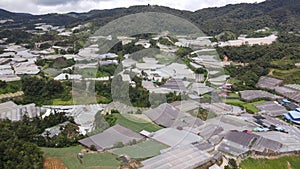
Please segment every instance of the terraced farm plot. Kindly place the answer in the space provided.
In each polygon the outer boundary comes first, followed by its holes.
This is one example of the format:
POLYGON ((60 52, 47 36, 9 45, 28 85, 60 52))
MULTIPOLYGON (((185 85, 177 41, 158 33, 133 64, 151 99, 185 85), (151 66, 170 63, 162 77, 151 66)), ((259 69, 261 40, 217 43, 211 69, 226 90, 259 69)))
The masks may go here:
POLYGON ((155 141, 149 141, 151 140, 143 142, 130 146, 128 146, 121 148, 113 150, 113 153, 117 155, 126 154, 132 158, 137 159, 142 159, 152 157, 160 154, 160 150, 167 148, 167 146, 162 144, 155 141))
POLYGON ((293 83, 299 84, 300 82, 300 78, 299 74, 300 72, 300 68, 294 68, 292 69, 286 70, 272 69, 272 77, 279 78, 277 79, 282 79, 284 82, 284 84, 295 84, 293 83))
POLYGON ((43 168, 46 169, 67 169, 67 168, 62 162, 62 161, 56 158, 45 158, 43 164, 43 168))
POLYGON ((46 160, 49 158, 53 158, 61 160, 66 167, 70 169, 104 169, 102 168, 109 169, 117 169, 120 164, 120 162, 116 160, 116 156, 112 154, 106 153, 94 153, 84 154, 83 158, 82 159, 82 165, 80 162, 78 158, 77 159, 77 154, 85 147, 81 146, 72 146, 74 147, 62 148, 42 148, 43 153, 44 151, 44 156, 46 160))

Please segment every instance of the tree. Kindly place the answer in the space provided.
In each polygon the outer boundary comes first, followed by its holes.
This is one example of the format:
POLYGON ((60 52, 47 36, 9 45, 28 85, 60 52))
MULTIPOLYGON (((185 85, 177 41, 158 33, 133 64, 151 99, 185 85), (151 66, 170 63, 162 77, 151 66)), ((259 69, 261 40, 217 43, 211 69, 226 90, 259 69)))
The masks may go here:
POLYGON ((190 48, 188 47, 179 47, 179 48, 175 53, 177 56, 182 57, 183 57, 191 53, 192 52, 194 51, 190 48))
POLYGON ((0 88, 6 88, 7 87, 7 83, 4 81, 0 80, 0 88))
POLYGON ((97 151, 96 146, 92 144, 90 147, 90 150, 95 151, 97 151))
POLYGON ((119 148, 124 147, 124 143, 120 141, 120 142, 115 143, 113 146, 115 148, 119 148))
POLYGON ((6 169, 17 168, 24 168, 35 169, 42 168, 43 158, 41 150, 37 146, 34 142, 37 134, 37 131, 28 118, 24 117, 24 121, 12 122, 8 120, 1 120, 0 123, 0 168, 6 169))
POLYGON ((235 160, 231 158, 230 160, 229 158, 228 165, 233 169, 238 169, 238 164, 237 166, 236 160, 235 160))

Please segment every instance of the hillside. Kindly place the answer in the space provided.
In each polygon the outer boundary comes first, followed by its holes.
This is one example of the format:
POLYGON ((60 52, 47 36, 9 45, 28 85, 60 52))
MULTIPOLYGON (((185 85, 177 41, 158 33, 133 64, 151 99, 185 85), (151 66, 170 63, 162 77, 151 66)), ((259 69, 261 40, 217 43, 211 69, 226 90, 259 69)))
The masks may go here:
POLYGON ((247 3, 226 6, 218 8, 210 8, 199 10, 194 12, 177 10, 168 7, 158 6, 134 6, 127 8, 120 8, 105 10, 94 10, 84 13, 75 13, 75 12, 64 14, 57 14, 35 15, 19 13, 12 13, 4 10, 0 10, 0 19, 13 19, 15 22, 2 25, 2 27, 16 27, 20 25, 30 27, 34 23, 43 22, 55 25, 60 25, 71 26, 88 22, 93 22, 95 26, 101 26, 115 19, 126 15, 143 12, 162 12, 171 14, 185 18, 198 25, 203 32, 209 35, 215 35, 225 31, 229 31, 238 34, 257 29, 268 27, 286 31, 300 31, 300 0, 268 0, 258 4, 245 4, 247 3))

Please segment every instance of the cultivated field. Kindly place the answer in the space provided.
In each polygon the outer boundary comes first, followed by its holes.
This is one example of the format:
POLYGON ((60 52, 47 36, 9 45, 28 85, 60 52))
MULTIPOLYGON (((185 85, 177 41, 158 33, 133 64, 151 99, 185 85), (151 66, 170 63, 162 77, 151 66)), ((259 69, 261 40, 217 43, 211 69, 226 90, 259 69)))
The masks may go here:
POLYGON ((46 169, 67 169, 67 167, 63 164, 61 160, 56 158, 45 158, 43 164, 43 168, 46 169))
POLYGON ((250 113, 256 113, 260 111, 253 105, 257 104, 260 104, 265 102, 267 102, 263 100, 249 103, 242 101, 238 99, 224 99, 223 101, 224 103, 232 105, 237 106, 244 108, 250 113))
MULTIPOLYGON (((61 160, 62 162, 67 168, 72 169, 117 169, 120 164, 120 162, 116 160, 116 156, 108 153, 90 153, 84 154, 82 160, 82 164, 77 157, 77 154, 83 150, 85 148, 81 146, 72 146, 74 147, 62 148, 42 148, 46 162, 47 165, 55 165, 59 163, 58 160, 61 160), (56 159, 55 161, 51 160, 50 162, 47 162, 49 158, 52 159, 56 159)), ((64 169, 62 168, 57 168, 60 169, 64 169)))
POLYGON ((246 159, 241 162, 240 167, 243 169, 299 169, 300 165, 300 156, 284 156, 286 157, 282 157, 275 159, 256 159, 250 158, 246 159))
POLYGON ((161 129, 163 128, 151 122, 147 122, 143 119, 137 120, 137 118, 129 115, 124 116, 119 114, 117 114, 117 119, 116 123, 121 125, 122 126, 132 130, 136 132, 139 132, 143 130, 146 130, 150 132, 154 132, 161 129))

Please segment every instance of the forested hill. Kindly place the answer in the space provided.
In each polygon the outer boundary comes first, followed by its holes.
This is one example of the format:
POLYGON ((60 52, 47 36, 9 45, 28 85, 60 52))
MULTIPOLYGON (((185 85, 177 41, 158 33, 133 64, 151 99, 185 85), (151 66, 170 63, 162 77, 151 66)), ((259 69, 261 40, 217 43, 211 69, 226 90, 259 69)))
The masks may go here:
POLYGON ((0 25, 3 27, 9 27, 24 26, 29 27, 34 23, 43 22, 55 25, 59 25, 74 26, 74 25, 89 22, 94 22, 96 26, 101 26, 117 18, 130 14, 145 12, 162 12, 172 14, 183 17, 191 21, 197 25, 208 35, 215 35, 224 31, 230 31, 237 34, 244 33, 248 31, 259 29, 267 26, 268 27, 286 31, 300 31, 300 0, 268 0, 262 3, 229 5, 223 7, 202 9, 194 12, 187 11, 183 11, 161 6, 134 6, 127 8, 120 8, 105 10, 95 10, 85 13, 76 13, 74 12, 66 14, 57 14, 35 15, 20 13, 12 13, 4 10, 0 10, 0 19, 12 19, 15 21, 0 25))
POLYGON ((218 8, 213 8, 203 9, 192 13, 192 21, 198 25, 208 34, 214 34, 222 32, 228 30, 237 33, 246 33, 247 31, 256 30, 267 26, 268 27, 286 31, 300 31, 300 0, 268 0, 258 4, 246 4, 228 5, 224 7, 218 8))

